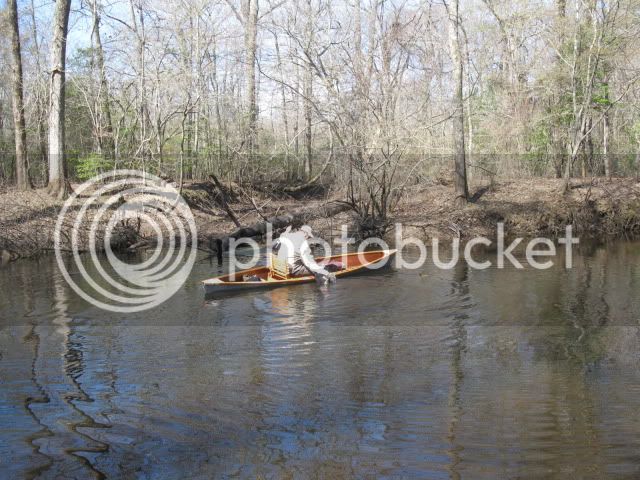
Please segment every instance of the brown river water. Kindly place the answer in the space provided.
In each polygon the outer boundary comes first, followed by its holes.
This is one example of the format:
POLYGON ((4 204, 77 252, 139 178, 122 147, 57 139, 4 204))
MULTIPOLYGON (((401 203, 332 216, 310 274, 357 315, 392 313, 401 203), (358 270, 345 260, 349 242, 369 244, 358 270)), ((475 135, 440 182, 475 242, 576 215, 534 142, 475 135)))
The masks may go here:
POLYGON ((133 314, 115 314, 96 309, 77 296, 64 282, 53 256, 16 262, 0 268, 0 478, 421 478, 425 479, 568 478, 640 478, 640 243, 619 241, 605 246, 581 245, 573 268, 472 270, 463 263, 448 272, 428 264, 417 270, 387 270, 337 281, 337 285, 322 288, 312 284, 206 299, 198 282, 226 270, 201 257, 184 287, 169 301, 151 311, 133 314))

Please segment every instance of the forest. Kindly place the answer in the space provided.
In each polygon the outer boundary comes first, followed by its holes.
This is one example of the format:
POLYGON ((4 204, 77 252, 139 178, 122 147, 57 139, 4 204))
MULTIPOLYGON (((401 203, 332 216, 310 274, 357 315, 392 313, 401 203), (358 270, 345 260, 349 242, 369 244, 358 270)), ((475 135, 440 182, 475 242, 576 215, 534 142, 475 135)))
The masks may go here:
POLYGON ((492 179, 563 179, 561 190, 569 191, 572 178, 637 177, 640 169, 640 46, 640 3, 636 0, 338 0, 218 0, 142 0, 8 1, 2 12, 0 90, 0 181, 5 188, 44 188, 53 198, 66 198, 73 184, 118 167, 140 169, 180 183, 209 179, 212 174, 230 183, 290 192, 321 184, 335 192, 364 218, 385 219, 411 186, 436 181, 453 186, 452 196, 459 207, 471 200, 470 181, 492 179))
POLYGON ((295 479, 640 479, 640 0, 0 0, 0 478, 11 479, 295 479))

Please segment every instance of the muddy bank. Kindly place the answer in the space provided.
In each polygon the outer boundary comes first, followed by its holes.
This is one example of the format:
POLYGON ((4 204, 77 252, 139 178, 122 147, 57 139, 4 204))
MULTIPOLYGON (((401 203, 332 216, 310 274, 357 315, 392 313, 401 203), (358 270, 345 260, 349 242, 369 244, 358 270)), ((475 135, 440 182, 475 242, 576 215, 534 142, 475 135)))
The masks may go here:
MULTIPOLYGON (((640 234, 640 183, 633 179, 575 181, 570 193, 566 196, 561 193, 561 181, 552 179, 528 179, 498 182, 494 184, 472 186, 473 201, 464 208, 455 208, 451 187, 438 184, 418 185, 407 190, 397 209, 390 217, 390 223, 402 223, 405 236, 415 236, 425 240, 437 237, 444 240, 456 237, 469 238, 479 235, 495 237, 497 222, 504 222, 507 235, 527 237, 542 236, 554 237, 562 235, 567 225, 573 225, 576 235, 598 239, 615 236, 640 234)), ((304 221, 312 225, 318 236, 329 240, 341 235, 341 225, 347 225, 352 235, 358 223, 354 213, 344 208, 334 208, 342 197, 340 192, 332 192, 321 198, 295 199, 285 195, 276 195, 236 188, 232 185, 225 186, 226 208, 221 201, 219 191, 210 182, 187 185, 183 193, 192 210, 198 230, 199 243, 204 250, 215 250, 215 239, 223 238, 242 227, 249 227, 271 218, 291 218, 296 222, 304 221)), ((0 251, 4 261, 37 255, 53 249, 53 231, 62 203, 51 198, 42 189, 27 193, 4 189, 0 194, 0 251)), ((151 233, 143 225, 123 225, 116 240, 120 249, 144 247, 152 245, 151 233)))
POLYGON ((456 208, 452 201, 453 197, 450 187, 438 185, 416 187, 405 196, 394 216, 394 221, 403 223, 405 235, 412 235, 428 240, 434 237, 450 239, 454 237, 469 238, 480 235, 495 239, 497 223, 503 222, 507 236, 532 237, 544 236, 552 238, 564 235, 566 226, 572 224, 574 232, 582 237, 595 239, 640 234, 640 183, 634 179, 615 179, 608 181, 598 179, 581 181, 574 180, 570 194, 561 194, 562 180, 550 179, 525 179, 499 182, 493 184, 474 186, 471 190, 473 201, 463 208, 456 208))
MULTIPOLYGON (((327 197, 296 199, 289 195, 277 194, 270 195, 259 191, 249 191, 234 184, 224 184, 220 189, 211 182, 200 182, 187 185, 183 191, 183 197, 191 209, 197 229, 199 248, 215 254, 216 240, 227 238, 232 232, 245 231, 267 219, 276 220, 278 224, 291 223, 298 224, 314 222, 320 228, 326 218, 329 230, 322 228, 320 235, 331 235, 331 222, 347 209, 327 197)), ((44 189, 22 192, 12 189, 0 190, 0 261, 6 262, 20 258, 30 257, 53 251, 55 225, 64 202, 51 198, 44 189)), ((155 232, 144 223, 130 219, 117 224, 110 242, 113 251, 128 251, 155 246, 155 232)), ((75 214, 84 202, 84 198, 77 198, 62 226, 63 251, 71 251, 71 233, 74 227, 75 214)), ((97 201, 97 206, 87 211, 78 234, 78 247, 81 252, 89 251, 90 225, 94 213, 101 204, 97 201)), ((101 251, 104 238, 104 221, 96 232, 96 249, 101 251)), ((342 222, 350 222, 349 218, 343 216, 342 222)), ((110 208, 118 208, 118 202, 110 208)))

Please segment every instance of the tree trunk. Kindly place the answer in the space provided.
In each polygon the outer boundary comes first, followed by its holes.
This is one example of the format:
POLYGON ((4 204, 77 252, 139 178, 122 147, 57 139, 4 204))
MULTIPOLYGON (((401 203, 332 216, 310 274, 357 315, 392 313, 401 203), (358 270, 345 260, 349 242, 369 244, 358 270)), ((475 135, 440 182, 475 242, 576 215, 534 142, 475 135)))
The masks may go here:
MULTIPOLYGON (((285 162, 285 180, 289 180, 291 172, 289 157, 289 128, 287 111, 286 88, 284 81, 281 84, 280 88, 282 107, 282 115, 284 131, 284 144, 285 152, 284 150, 285 162)), ((277 33, 274 32, 274 38, 278 72, 281 79, 284 79, 282 62, 277 33)))
POLYGON ((581 13, 578 0, 576 0, 575 11, 575 23, 576 27, 573 38, 573 62, 571 72, 572 117, 569 129, 568 151, 571 153, 565 168, 563 190, 565 194, 570 191, 572 170, 577 158, 584 139, 581 134, 583 132, 586 118, 585 108, 580 108, 578 101, 578 89, 577 66, 580 47, 580 40, 579 36, 580 32, 579 26, 581 22, 581 13))
MULTIPOLYGON (((299 95, 294 95, 294 119, 293 128, 294 148, 294 152, 296 159, 296 175, 299 175, 299 155, 300 151, 299 130, 300 112, 300 108, 299 95)), ((295 91, 298 92, 300 91, 300 69, 298 65, 294 63, 295 73, 295 91)))
POLYGON ((609 156, 608 148, 609 136, 609 122, 608 113, 605 113, 603 121, 603 152, 604 160, 605 174, 606 178, 612 178, 612 167, 611 160, 609 156))
MULTIPOLYGON (((36 124, 39 152, 39 158, 43 165, 47 165, 47 156, 48 156, 46 119, 47 113, 48 101, 45 83, 38 82, 34 92, 35 100, 35 116, 37 120, 36 124)), ((31 0, 30 8, 31 20, 31 30, 34 52, 36 72, 43 72, 41 61, 41 54, 40 45, 38 41, 38 34, 35 13, 36 9, 34 0, 31 0)))
POLYGON ((595 172, 594 167, 594 145, 593 136, 591 132, 593 127, 593 117, 590 115, 587 128, 588 128, 586 143, 586 151, 587 149, 586 157, 587 159, 584 177, 586 177, 590 170, 592 176, 595 172))
POLYGON ((22 190, 26 190, 31 187, 28 174, 25 123, 24 114, 23 91, 23 81, 20 40, 17 7, 17 0, 8 0, 9 19, 12 37, 12 79, 13 111, 15 139, 16 158, 15 162, 16 170, 16 180, 18 189, 22 190))
POLYGON ((636 137, 636 149, 635 162, 634 169, 636 174, 636 178, 640 180, 640 138, 636 137))
POLYGON ((113 135, 113 129, 109 99, 108 86, 105 70, 104 54, 101 39, 99 27, 100 23, 98 0, 94 0, 92 5, 93 23, 93 29, 92 34, 94 45, 95 64, 99 80, 96 112, 101 112, 98 116, 98 143, 102 152, 107 159, 112 159, 114 154, 115 149, 113 135))
POLYGON ((184 177, 184 169, 185 137, 185 124, 187 120, 189 113, 189 105, 186 105, 183 112, 181 124, 181 136, 179 158, 179 193, 181 196, 183 191, 184 177))
POLYGON ((557 0, 556 5, 558 17, 563 18, 567 17, 566 16, 566 0, 557 0))
POLYGON ((312 111, 313 107, 312 103, 313 87, 313 71, 311 61, 311 54, 314 43, 314 26, 315 18, 311 1, 307 0, 307 6, 306 10, 307 20, 305 28, 306 56, 308 57, 305 66, 303 76, 304 113, 305 127, 305 149, 304 172, 305 180, 310 180, 312 173, 312 111))
POLYGON ((51 44, 51 61, 49 115, 49 192, 59 198, 67 197, 68 189, 66 176, 65 151, 65 78, 66 48, 66 41, 71 0, 57 0, 53 22, 53 34, 51 44))
MULTIPOLYGON (((137 94, 140 131, 140 141, 137 154, 141 154, 142 163, 141 165, 143 173, 146 172, 146 158, 149 150, 147 134, 147 129, 149 118, 149 109, 147 108, 146 85, 146 35, 143 6, 141 2, 134 0, 130 0, 129 5, 132 25, 137 42, 138 84, 137 86, 138 90, 137 94)), ((157 135, 161 135, 160 130, 157 135)), ((159 162, 162 163, 162 157, 159 162)), ((162 137, 159 141, 163 141, 162 137)))
POLYGON ((200 38, 201 34, 200 27, 200 13, 196 13, 196 36, 195 59, 196 78, 194 87, 196 94, 196 100, 193 111, 194 135, 192 155, 193 160, 192 169, 192 178, 198 178, 199 168, 199 158, 201 130, 200 125, 201 108, 200 104, 204 96, 202 85, 203 74, 202 69, 202 59, 200 38))
POLYGON ((454 85, 454 106, 455 110, 453 117, 454 159, 454 177, 455 201, 457 205, 463 205, 467 203, 469 197, 466 170, 464 127, 463 82, 463 65, 459 39, 459 0, 453 0, 449 6, 450 34, 450 41, 451 55, 453 67, 454 85))
POLYGON ((243 5, 243 14, 245 25, 245 65, 246 97, 245 101, 247 110, 246 145, 249 158, 252 158, 257 142, 257 116, 256 93, 256 64, 257 40, 258 0, 244 0, 243 5))
POLYGON ((304 102, 305 134, 305 150, 304 173, 306 180, 310 179, 312 174, 312 110, 311 97, 313 93, 312 88, 313 77, 311 67, 310 65, 306 65, 304 75, 304 84, 303 88, 305 97, 304 102))
POLYGON ((222 159, 223 157, 223 144, 222 140, 224 136, 226 144, 226 129, 224 128, 224 124, 222 120, 220 100, 221 90, 219 86, 217 60, 218 62, 216 38, 214 35, 213 39, 212 50, 212 60, 211 64, 212 70, 212 79, 215 96, 215 102, 214 106, 216 121, 216 127, 217 133, 216 137, 217 141, 217 170, 219 174, 225 173, 223 171, 222 159))
POLYGON ((590 132, 592 125, 592 119, 590 115, 585 122, 581 131, 581 138, 584 138, 581 149, 581 177, 586 178, 588 174, 588 170, 589 164, 592 164, 593 147, 593 143, 590 132))

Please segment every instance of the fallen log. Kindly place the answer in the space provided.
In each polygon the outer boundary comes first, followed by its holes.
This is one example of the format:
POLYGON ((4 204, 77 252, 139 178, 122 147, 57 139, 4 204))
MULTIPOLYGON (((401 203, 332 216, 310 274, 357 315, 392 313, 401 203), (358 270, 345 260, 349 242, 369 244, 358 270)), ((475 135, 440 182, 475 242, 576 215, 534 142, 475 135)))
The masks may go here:
POLYGON ((298 186, 292 187, 287 187, 283 189, 284 192, 291 194, 300 192, 316 184, 320 179, 329 166, 332 162, 333 158, 333 135, 331 135, 330 146, 330 150, 326 161, 320 171, 313 177, 303 184, 298 186))
POLYGON ((258 207, 254 198, 250 197, 251 202, 255 210, 258 214, 263 220, 267 221, 267 219, 262 212, 262 208, 267 205, 270 201, 270 198, 262 207, 258 207))
POLYGON ((208 245, 208 252, 216 252, 218 263, 222 263, 222 257, 224 252, 228 250, 231 239, 250 238, 266 235, 270 223, 273 230, 277 230, 285 228, 290 225, 299 226, 311 220, 322 217, 327 218, 334 216, 350 209, 349 205, 342 203, 332 203, 323 205, 319 207, 302 209, 286 214, 271 217, 266 219, 266 221, 258 222, 250 226, 242 227, 227 235, 223 236, 211 236, 199 239, 199 245, 208 245))
POLYGON ((218 179, 214 174, 210 174, 210 177, 217 188, 219 192, 220 204, 237 227, 242 227, 235 213, 230 206, 227 201, 226 196, 224 189, 222 185, 218 179))

